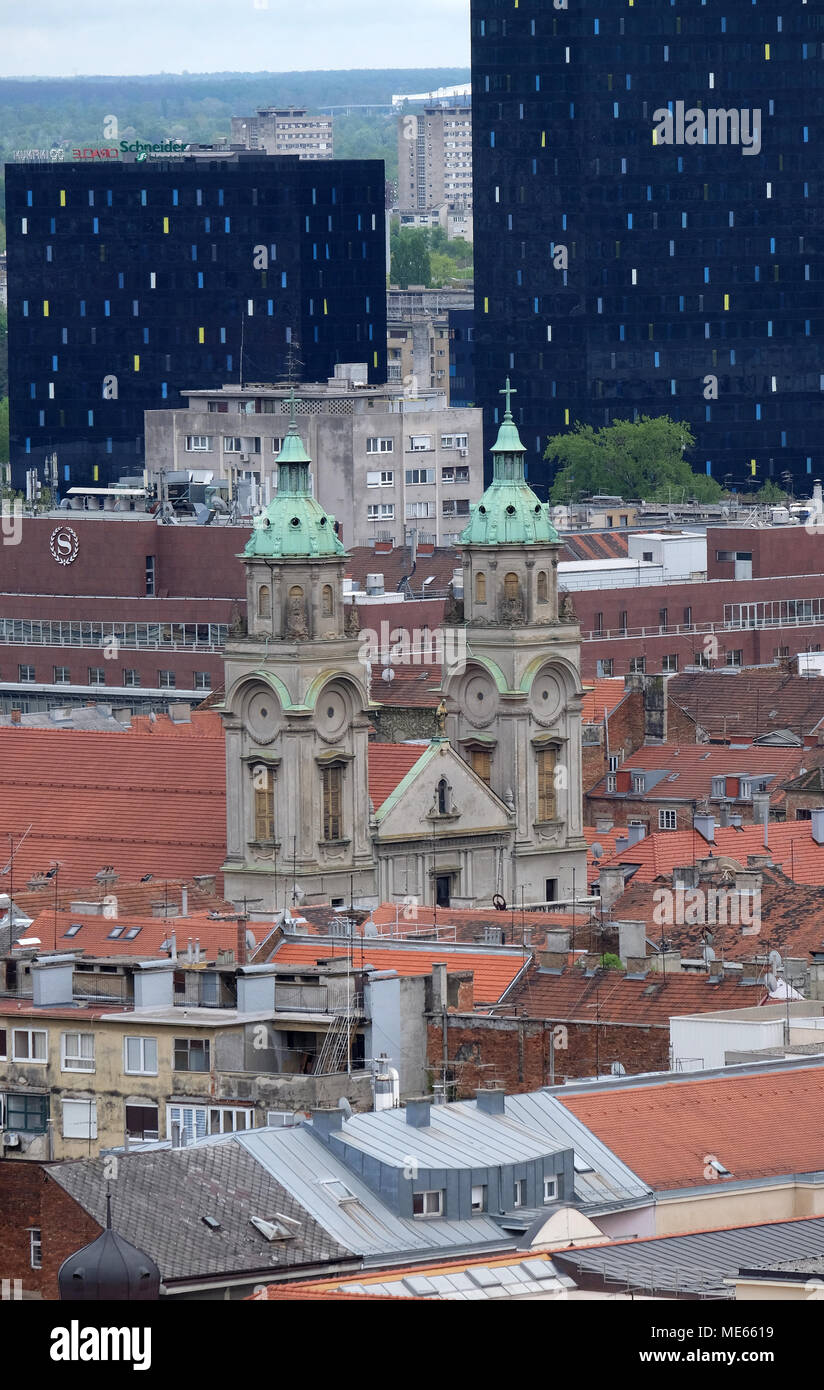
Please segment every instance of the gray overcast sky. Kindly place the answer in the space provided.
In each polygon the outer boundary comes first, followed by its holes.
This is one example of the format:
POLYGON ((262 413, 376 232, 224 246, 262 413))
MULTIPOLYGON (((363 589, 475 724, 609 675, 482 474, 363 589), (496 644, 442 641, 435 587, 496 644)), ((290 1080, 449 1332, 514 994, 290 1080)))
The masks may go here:
POLYGON ((188 71, 277 71, 323 69, 453 66, 469 64, 469 0, 415 0, 411 6, 389 0, 35 0, 26 4, 5 0, 0 28, 0 76, 120 75, 188 71))

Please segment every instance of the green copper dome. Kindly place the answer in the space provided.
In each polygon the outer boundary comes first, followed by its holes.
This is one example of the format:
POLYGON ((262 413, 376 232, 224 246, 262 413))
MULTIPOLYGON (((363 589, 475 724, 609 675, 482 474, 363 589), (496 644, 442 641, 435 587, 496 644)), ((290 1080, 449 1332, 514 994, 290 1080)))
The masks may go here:
POLYGON ((549 505, 541 503, 525 479, 524 468, 525 447, 522 443, 510 409, 512 389, 508 378, 502 393, 507 399, 507 405, 496 443, 491 450, 494 470, 493 479, 479 503, 473 507, 470 522, 459 538, 462 545, 542 544, 558 542, 558 534, 551 522, 549 505))
POLYGON ((336 535, 333 517, 327 514, 311 493, 309 470, 310 460, 297 429, 295 414, 295 397, 293 391, 290 403, 290 425, 278 457, 278 494, 254 521, 254 529, 243 553, 244 557, 260 556, 266 558, 329 556, 346 554, 345 548, 336 535))

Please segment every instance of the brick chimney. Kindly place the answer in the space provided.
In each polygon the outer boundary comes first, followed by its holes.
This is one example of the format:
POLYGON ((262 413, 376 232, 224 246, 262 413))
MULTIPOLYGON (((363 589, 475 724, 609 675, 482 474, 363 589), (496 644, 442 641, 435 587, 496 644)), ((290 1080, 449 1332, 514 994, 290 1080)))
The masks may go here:
POLYGON ((10 721, 12 725, 20 725, 22 717, 21 710, 17 709, 12 709, 10 712, 10 721))

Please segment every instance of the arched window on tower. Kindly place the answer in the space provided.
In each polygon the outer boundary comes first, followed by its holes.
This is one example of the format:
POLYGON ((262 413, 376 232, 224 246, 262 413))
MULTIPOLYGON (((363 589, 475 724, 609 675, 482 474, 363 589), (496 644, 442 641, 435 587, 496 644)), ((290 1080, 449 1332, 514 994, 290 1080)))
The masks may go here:
POLYGON ((486 578, 485 573, 479 572, 475 578, 475 599, 476 603, 481 604, 486 602, 486 578))
POLYGON ((264 584, 259 587, 258 594, 258 617, 263 618, 270 618, 272 613, 271 604, 271 590, 269 585, 264 584))
POLYGON ((437 797, 438 813, 442 815, 448 814, 450 809, 449 802, 449 788, 446 778, 439 779, 437 787, 437 797))
POLYGON ((321 600, 321 612, 323 617, 331 617, 333 614, 333 591, 332 586, 327 584, 323 586, 321 600))
POLYGON ((514 572, 510 572, 505 575, 504 584, 504 597, 507 602, 517 602, 519 598, 519 582, 518 575, 514 572))
POLYGON ((542 604, 548 602, 548 592, 547 573, 544 571, 539 571, 537 575, 537 601, 542 604))

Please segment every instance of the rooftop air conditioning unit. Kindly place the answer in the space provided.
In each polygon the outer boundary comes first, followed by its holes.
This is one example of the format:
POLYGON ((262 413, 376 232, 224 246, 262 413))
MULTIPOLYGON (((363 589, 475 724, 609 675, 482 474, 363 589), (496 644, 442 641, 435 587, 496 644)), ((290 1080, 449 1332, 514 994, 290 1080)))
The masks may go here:
POLYGON ((460 457, 467 457, 468 453, 468 448, 464 447, 460 447, 458 452, 460 457))

